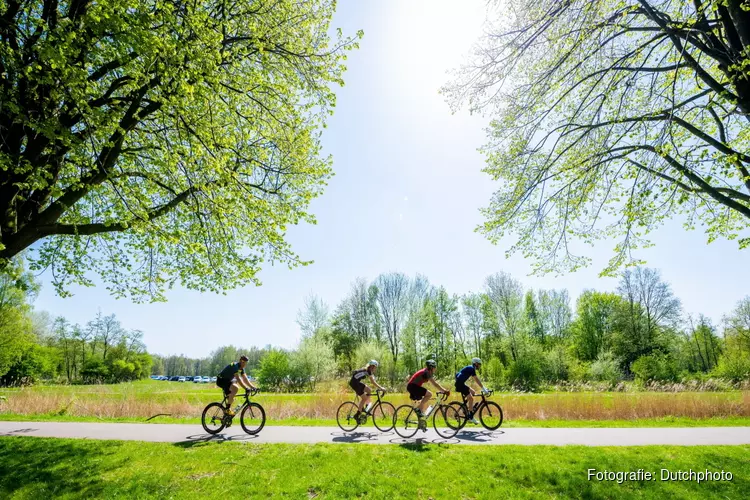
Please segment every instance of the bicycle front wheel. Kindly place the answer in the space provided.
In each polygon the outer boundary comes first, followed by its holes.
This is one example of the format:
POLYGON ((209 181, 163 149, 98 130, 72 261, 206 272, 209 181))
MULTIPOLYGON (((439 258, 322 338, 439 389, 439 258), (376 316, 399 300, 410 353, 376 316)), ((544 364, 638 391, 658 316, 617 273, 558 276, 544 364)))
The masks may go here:
POLYGON ((240 422, 243 429, 248 435, 255 435, 260 432, 264 426, 266 418, 265 416, 265 412, 261 405, 257 403, 251 402, 242 410, 240 417, 240 422))
POLYGON ((395 432, 401 437, 407 439, 412 437, 417 433, 419 422, 415 409, 410 405, 402 405, 396 409, 393 419, 393 424, 395 432))
POLYGON ((206 406, 202 414, 201 422, 205 431, 210 434, 216 434, 225 428, 225 410, 222 404, 217 402, 213 402, 206 406))
POLYGON ((433 418, 433 426, 438 435, 446 439, 449 439, 454 437, 462 427, 462 421, 456 408, 450 405, 442 405, 435 410, 433 418))
POLYGON ((359 425, 359 423, 355 417, 358 407, 353 402, 349 401, 341 404, 338 409, 336 417, 338 425, 343 431, 348 432, 354 431, 359 425))
POLYGON ((395 407, 390 402, 381 402, 372 410, 372 417, 373 423, 377 429, 383 432, 388 432, 393 428, 394 424, 395 407))
POLYGON ((501 408, 496 402, 487 401, 482 406, 479 412, 480 423, 488 430, 495 430, 501 426, 503 422, 503 413, 501 408))

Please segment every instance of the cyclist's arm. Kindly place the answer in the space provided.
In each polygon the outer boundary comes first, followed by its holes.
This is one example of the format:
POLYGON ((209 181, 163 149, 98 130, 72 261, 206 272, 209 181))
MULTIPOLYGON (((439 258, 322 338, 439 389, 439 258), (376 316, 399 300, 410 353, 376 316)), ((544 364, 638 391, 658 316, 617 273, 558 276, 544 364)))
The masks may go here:
POLYGON ((473 377, 475 381, 481 389, 485 389, 484 385, 482 383, 478 377, 479 376, 474 375, 473 377))
POLYGON ((245 390, 255 389, 256 387, 250 382, 245 373, 242 373, 238 379, 245 390))
POLYGON ((385 391, 385 388, 376 382, 376 381, 373 375, 371 373, 369 376, 370 381, 382 391, 385 391))
POLYGON ((444 392, 448 393, 449 391, 449 390, 444 388, 433 378, 429 380, 432 384, 442 392, 444 392))

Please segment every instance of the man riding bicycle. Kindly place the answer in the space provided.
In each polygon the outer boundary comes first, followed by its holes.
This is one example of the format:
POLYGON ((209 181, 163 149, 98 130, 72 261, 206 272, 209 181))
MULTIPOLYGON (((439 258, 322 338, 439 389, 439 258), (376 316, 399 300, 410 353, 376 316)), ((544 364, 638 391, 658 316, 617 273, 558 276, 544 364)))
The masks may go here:
POLYGON ((364 408, 364 406, 370 402, 371 388, 362 381, 367 378, 379 389, 385 393, 385 388, 378 384, 374 378, 374 374, 380 364, 375 360, 370 360, 365 367, 353 371, 352 376, 349 382, 350 386, 360 398, 358 409, 354 416, 355 420, 359 421, 360 415, 364 408))
POLYGON ((407 390, 412 401, 420 401, 416 411, 419 421, 419 427, 425 427, 424 416, 425 409, 433 394, 422 385, 429 380, 438 390, 446 393, 446 397, 450 395, 450 391, 442 387, 434 378, 434 374, 437 366, 435 360, 426 360, 426 367, 413 374, 407 385, 407 390))
POLYGON ((469 413, 467 417, 469 421, 476 425, 480 424, 474 417, 474 399, 475 391, 465 384, 471 377, 481 388, 483 393, 489 392, 483 385, 477 375, 477 371, 481 368, 482 362, 480 358, 475 357, 471 359, 471 364, 463 368, 456 374, 455 383, 455 390, 465 396, 467 401, 467 407, 469 413))
POLYGON ((227 397, 227 413, 233 416, 234 412, 231 407, 233 400, 239 389, 238 384, 233 381, 234 378, 245 390, 258 389, 255 385, 250 382, 245 373, 244 369, 247 363, 248 359, 245 355, 242 355, 239 361, 231 363, 224 368, 217 376, 216 385, 222 389, 227 397))

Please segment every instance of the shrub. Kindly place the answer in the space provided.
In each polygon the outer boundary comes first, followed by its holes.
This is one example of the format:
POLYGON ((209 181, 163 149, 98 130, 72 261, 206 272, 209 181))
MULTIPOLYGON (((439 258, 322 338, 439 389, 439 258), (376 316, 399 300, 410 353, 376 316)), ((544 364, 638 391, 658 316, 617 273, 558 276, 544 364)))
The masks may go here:
POLYGON ((642 356, 632 363, 631 370, 635 375, 636 380, 643 383, 651 381, 676 381, 678 378, 678 369, 676 361, 672 356, 665 354, 653 354, 642 356))
POLYGON ((612 353, 608 352, 600 354, 596 360, 590 364, 588 374, 590 379, 594 381, 607 382, 613 385, 622 379, 622 373, 619 367, 619 363, 612 353))
POLYGON ((738 353, 726 353, 720 357, 718 364, 714 371, 715 376, 734 382, 738 382, 750 380, 750 358, 743 356, 738 353))

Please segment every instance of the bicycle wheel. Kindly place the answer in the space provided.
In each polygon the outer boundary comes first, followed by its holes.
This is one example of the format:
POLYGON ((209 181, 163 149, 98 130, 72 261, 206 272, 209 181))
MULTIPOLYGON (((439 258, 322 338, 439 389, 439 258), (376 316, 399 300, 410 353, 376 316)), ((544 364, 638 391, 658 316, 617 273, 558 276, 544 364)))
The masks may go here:
POLYGON ((402 438, 411 438, 417 433, 419 424, 417 415, 414 409, 411 405, 402 405, 396 409, 393 419, 393 424, 395 432, 402 438))
POLYGON ((500 427, 503 421, 503 413, 501 408, 496 402, 488 401, 484 403, 479 411, 479 416, 481 424, 488 430, 494 430, 500 427))
POLYGON ((438 435, 446 439, 449 439, 454 437, 462 427, 462 420, 459 416, 458 411, 455 406, 447 405, 442 405, 435 410, 433 418, 433 426, 438 435))
POLYGON ((205 431, 210 434, 216 434, 223 430, 225 426, 224 416, 225 418, 225 410, 221 403, 215 402, 206 406, 202 414, 202 425, 205 431))
POLYGON ((381 402, 374 407, 372 411, 372 415, 373 423, 377 429, 383 432, 388 432, 393 428, 394 424, 395 407, 390 402, 381 402))
POLYGON ((358 407, 353 402, 349 401, 341 404, 338 409, 336 418, 339 426, 343 431, 348 432, 354 431, 359 425, 359 423, 355 417, 358 407))
POLYGON ((242 411, 240 417, 240 422, 243 429, 247 434, 252 435, 259 433, 264 426, 266 417, 265 416, 265 412, 261 405, 251 401, 242 411))
POLYGON ((456 410, 456 414, 460 421, 460 426, 459 430, 465 426, 467 422, 468 418, 468 410, 465 404, 457 401, 454 401, 449 404, 456 410))

